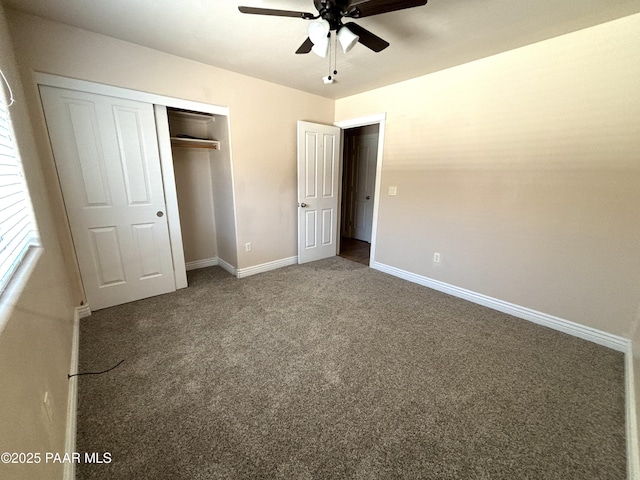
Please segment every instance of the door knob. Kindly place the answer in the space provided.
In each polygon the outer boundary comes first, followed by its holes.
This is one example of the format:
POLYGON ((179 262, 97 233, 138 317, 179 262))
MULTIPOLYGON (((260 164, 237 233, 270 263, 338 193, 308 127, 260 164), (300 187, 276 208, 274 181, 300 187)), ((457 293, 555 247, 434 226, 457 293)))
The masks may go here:
POLYGON ((165 214, 161 211, 159 211, 156 213, 157 217, 161 217, 165 214))
POLYGON ((370 196, 366 196, 366 199, 369 200, 370 198, 370 196))
POLYGON ((305 203, 299 203, 298 205, 303 208, 307 208, 305 207, 309 206, 305 203))

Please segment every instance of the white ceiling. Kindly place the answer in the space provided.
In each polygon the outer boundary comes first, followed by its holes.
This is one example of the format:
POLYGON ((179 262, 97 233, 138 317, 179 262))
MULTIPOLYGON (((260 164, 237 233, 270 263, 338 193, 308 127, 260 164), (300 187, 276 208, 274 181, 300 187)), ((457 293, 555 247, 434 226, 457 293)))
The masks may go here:
POLYGON ((336 83, 326 86, 320 78, 330 73, 329 61, 313 54, 297 55, 293 53, 307 37, 308 22, 302 19, 240 14, 237 5, 316 12, 311 0, 2 0, 5 6, 42 17, 237 72, 323 96, 336 99, 433 72, 632 14, 640 12, 640 0, 430 0, 426 6, 360 19, 355 22, 390 42, 391 46, 377 54, 359 44, 346 55, 338 50, 336 83))

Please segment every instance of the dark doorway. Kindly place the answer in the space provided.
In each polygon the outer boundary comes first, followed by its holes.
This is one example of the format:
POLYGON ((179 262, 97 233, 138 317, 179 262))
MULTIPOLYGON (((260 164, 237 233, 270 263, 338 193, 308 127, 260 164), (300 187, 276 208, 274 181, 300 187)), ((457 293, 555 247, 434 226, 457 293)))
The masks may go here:
POLYGON ((379 130, 379 124, 374 124, 344 130, 343 174, 341 216, 341 237, 340 256, 369 266, 370 256, 375 187, 379 130))
POLYGON ((367 242, 347 237, 341 237, 340 253, 339 256, 362 264, 369 265, 370 257, 370 250, 371 244, 367 242))

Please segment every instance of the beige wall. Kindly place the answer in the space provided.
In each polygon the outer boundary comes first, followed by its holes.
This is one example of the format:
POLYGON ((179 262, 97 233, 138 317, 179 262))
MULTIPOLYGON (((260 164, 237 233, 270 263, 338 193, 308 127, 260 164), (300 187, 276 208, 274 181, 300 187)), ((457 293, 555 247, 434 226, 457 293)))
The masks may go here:
MULTIPOLYGON (((301 119, 330 124, 334 117, 334 101, 174 56, 111 38, 13 11, 6 10, 28 98, 33 109, 37 107, 36 91, 31 72, 37 71, 86 80, 169 96, 229 107, 232 157, 237 214, 237 234, 239 246, 252 241, 253 251, 247 254, 242 247, 238 253, 237 266, 243 268, 289 257, 297 254, 296 233, 296 121, 301 119)), ((53 183, 55 176, 53 159, 45 158, 46 177, 53 183)), ((36 136, 47 137, 41 118, 37 126, 36 136)))
MULTIPOLYGON (((222 149, 210 152, 211 177, 213 188, 213 194, 215 210, 215 220, 217 236, 218 258, 222 261, 234 266, 238 266, 238 257, 239 251, 243 251, 241 246, 242 242, 235 243, 236 222, 233 213, 235 208, 233 187, 233 175, 231 157, 231 150, 222 146, 230 144, 229 130, 229 117, 219 116, 213 127, 213 138, 220 140, 222 149)), ((245 261, 256 261, 256 258, 245 254, 245 261)), ((237 205, 244 204, 243 199, 238 199, 237 205)), ((253 222, 253 218, 250 211, 248 217, 253 222)), ((262 255, 269 252, 261 252, 262 255)))
POLYGON ((175 179, 179 207, 185 262, 192 262, 217 257, 217 247, 215 223, 215 215, 209 153, 206 149, 178 148, 173 151, 175 179))
MULTIPOLYGON (((82 297, 75 278, 67 273, 58 240, 58 235, 49 206, 50 192, 42 173, 39 156, 35 146, 24 94, 14 57, 3 8, 0 4, 0 69, 7 75, 17 101, 10 110, 41 236, 44 252, 0 337, 0 452, 64 452, 68 386, 67 374, 70 366, 74 306, 80 304, 82 297), (53 412, 52 422, 43 407, 44 393, 49 391, 53 412)), ((12 465, 0 464, 0 478, 25 479, 41 479, 62 478, 61 465, 47 465, 43 463, 36 465, 12 465)))
POLYGON ((638 81, 640 62, 640 14, 440 72, 336 101, 336 121, 385 112, 387 116, 376 261, 447 283, 629 338, 640 298, 640 92, 638 81), (386 194, 390 185, 398 186, 398 196, 392 197, 386 194), (433 252, 441 252, 442 264, 432 263, 433 252))

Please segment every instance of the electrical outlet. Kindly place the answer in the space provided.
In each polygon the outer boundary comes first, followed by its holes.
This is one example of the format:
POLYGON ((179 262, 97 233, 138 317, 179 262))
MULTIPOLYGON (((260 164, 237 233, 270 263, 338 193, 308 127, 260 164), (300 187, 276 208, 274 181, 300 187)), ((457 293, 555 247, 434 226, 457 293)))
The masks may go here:
POLYGON ((433 258, 433 262, 436 263, 440 263, 441 261, 441 257, 440 253, 436 252, 434 252, 433 258))
POLYGON ((245 245, 245 251, 247 252, 251 252, 252 250, 252 244, 251 242, 247 242, 245 245))
POLYGON ((388 195, 392 196, 396 196, 397 194, 397 186, 389 186, 388 193, 388 195))

